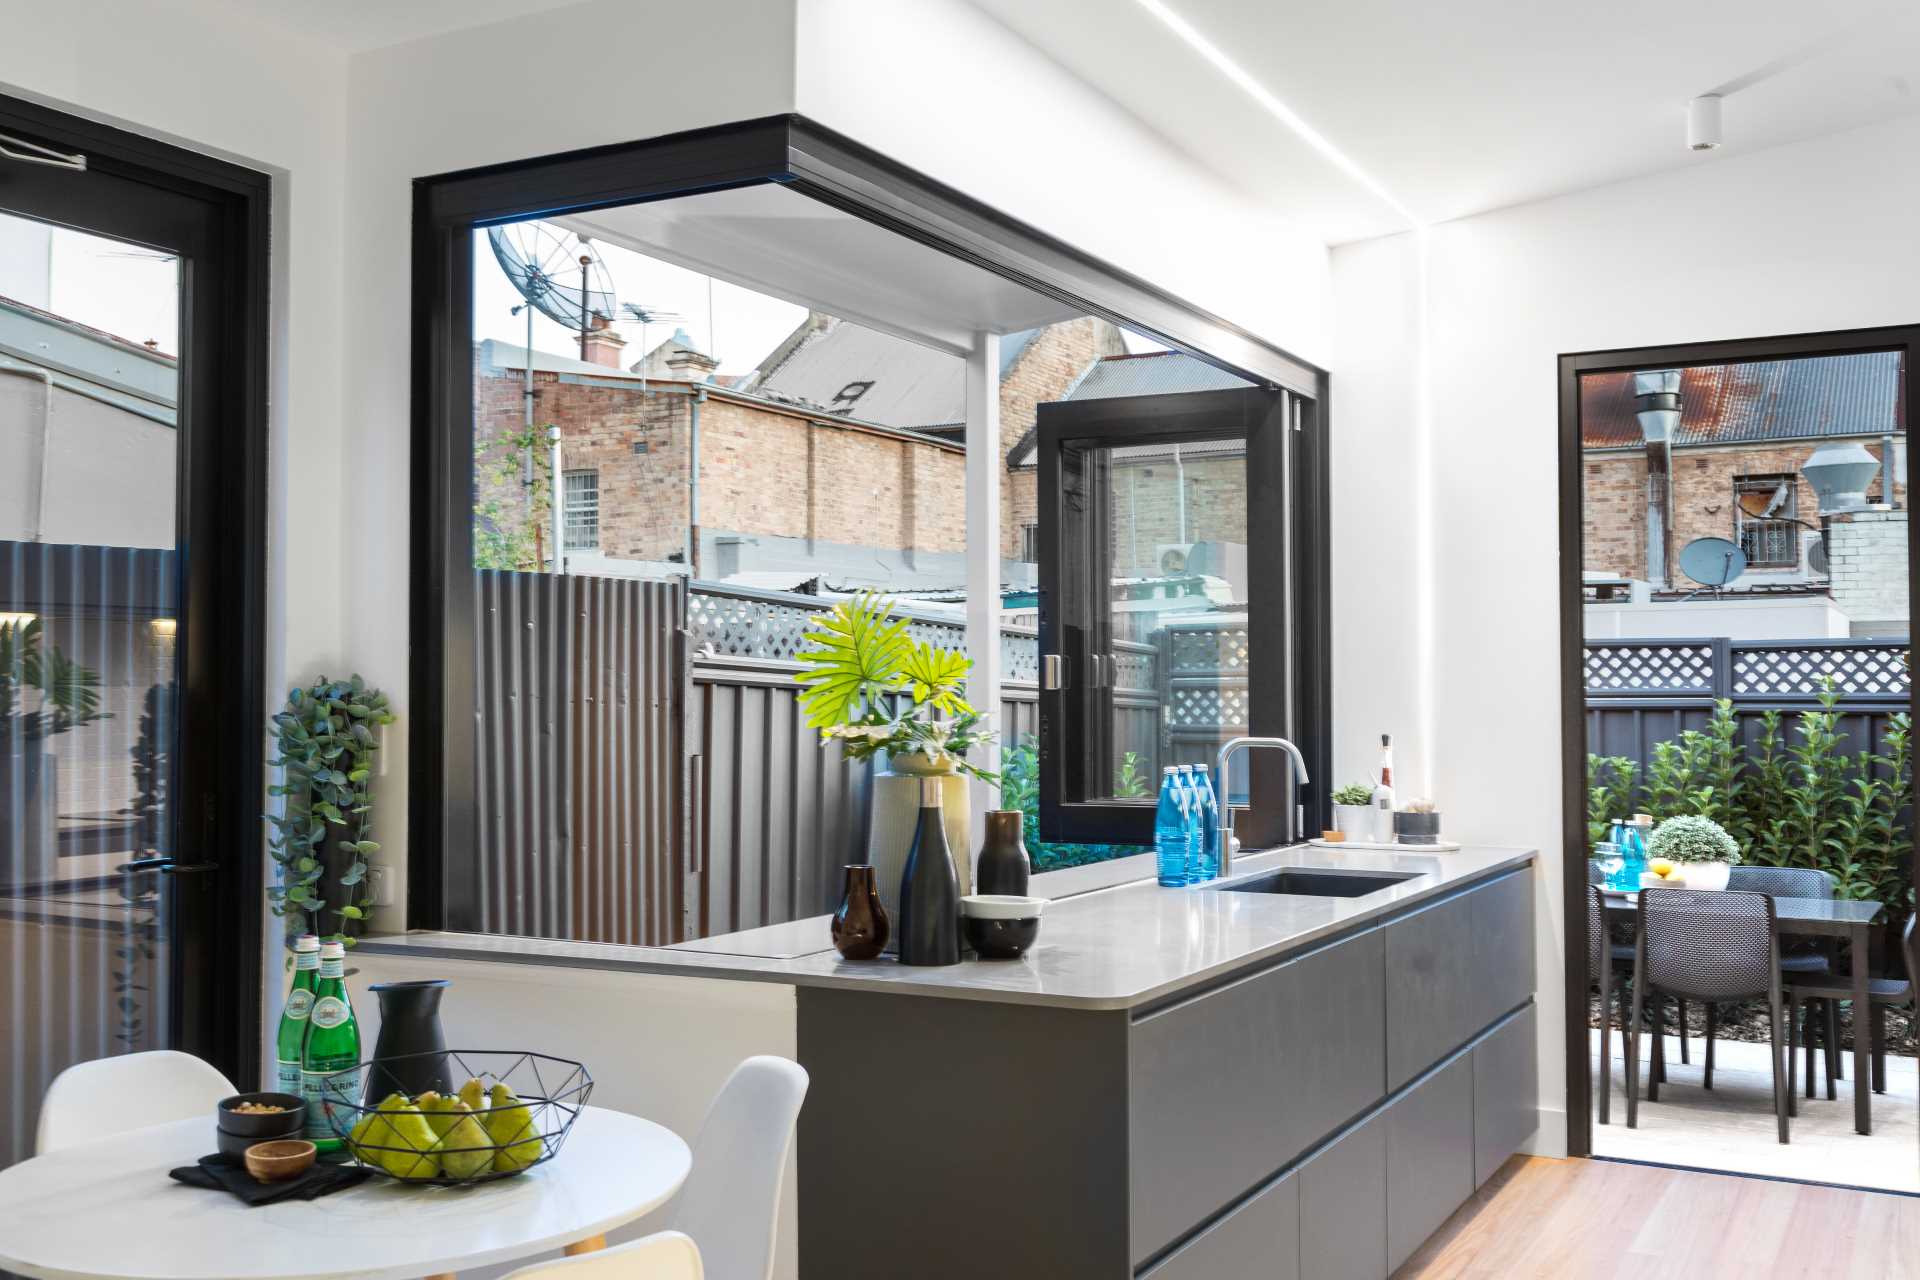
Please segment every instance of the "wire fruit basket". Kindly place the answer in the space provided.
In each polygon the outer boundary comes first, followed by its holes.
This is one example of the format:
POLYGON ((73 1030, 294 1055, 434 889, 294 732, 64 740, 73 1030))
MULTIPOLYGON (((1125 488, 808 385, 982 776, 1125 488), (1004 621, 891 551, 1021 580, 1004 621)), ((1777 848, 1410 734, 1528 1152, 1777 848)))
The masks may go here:
POLYGON ((467 1185, 515 1176, 556 1156, 592 1091, 593 1080, 582 1063, 537 1053, 512 1051, 442 1050, 369 1061, 324 1077, 324 1110, 328 1124, 357 1164, 406 1182, 445 1186, 467 1185), (410 1094, 407 1086, 431 1081, 432 1089, 410 1094))

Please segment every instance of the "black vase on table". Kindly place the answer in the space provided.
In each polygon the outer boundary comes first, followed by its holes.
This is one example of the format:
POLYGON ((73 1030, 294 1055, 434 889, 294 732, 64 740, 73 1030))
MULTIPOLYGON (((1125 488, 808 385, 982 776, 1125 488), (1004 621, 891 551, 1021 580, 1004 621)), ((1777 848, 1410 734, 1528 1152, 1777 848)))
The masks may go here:
POLYGON ((453 1087, 446 1062, 445 1043, 439 1017, 440 1001, 450 981, 445 978, 381 983, 368 987, 379 1001, 380 1027, 371 1061, 375 1064, 366 1073, 364 1105, 373 1106, 395 1091, 414 1097, 429 1091, 449 1093, 453 1087))
POLYGON ((1031 862, 1023 838, 1024 813, 1019 810, 989 810, 985 815, 985 838, 975 865, 975 892, 988 895, 1027 896, 1030 888, 1031 862))
POLYGON ((849 960, 872 960, 882 955, 889 939, 890 923, 879 896, 874 869, 870 864, 853 864, 845 867, 845 888, 842 900, 832 917, 830 933, 833 944, 842 956, 849 960))
POLYGON ((954 965, 960 962, 959 905, 959 880, 946 835, 942 809, 943 779, 936 777, 922 778, 918 825, 904 870, 899 901, 898 958, 902 964, 922 966, 954 965))

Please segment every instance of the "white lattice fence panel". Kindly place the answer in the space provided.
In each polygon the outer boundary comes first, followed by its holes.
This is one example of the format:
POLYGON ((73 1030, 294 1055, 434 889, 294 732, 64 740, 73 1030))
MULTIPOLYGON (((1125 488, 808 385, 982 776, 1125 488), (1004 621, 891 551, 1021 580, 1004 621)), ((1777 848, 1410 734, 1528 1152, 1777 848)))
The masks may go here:
POLYGON ((1903 645, 1848 648, 1813 646, 1802 648, 1741 648, 1734 651, 1732 693, 1741 695, 1811 696, 1819 693, 1824 679, 1831 679, 1834 689, 1843 696, 1879 695, 1904 696, 1909 689, 1909 677, 1903 645))
POLYGON ((1645 644, 1588 646, 1585 651, 1585 686, 1589 692, 1636 693, 1712 693, 1714 686, 1714 646, 1710 644, 1682 644, 1651 642, 1645 644))

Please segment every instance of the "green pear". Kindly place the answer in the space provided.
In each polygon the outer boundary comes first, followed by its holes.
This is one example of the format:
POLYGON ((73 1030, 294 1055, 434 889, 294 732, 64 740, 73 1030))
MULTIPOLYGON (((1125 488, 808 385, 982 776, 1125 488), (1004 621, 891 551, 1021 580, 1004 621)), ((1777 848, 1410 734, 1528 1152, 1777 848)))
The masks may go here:
POLYGON ((349 1150, 360 1163, 382 1169, 387 1152, 380 1149, 401 1145, 390 1120, 384 1113, 396 1111, 408 1104, 406 1098, 398 1092, 387 1095, 374 1110, 364 1113, 350 1131, 347 1141, 349 1150))
POLYGON ((493 1087, 489 1096, 490 1108, 485 1114, 485 1125, 496 1147, 492 1160, 494 1172, 511 1173, 525 1169, 542 1155, 542 1144, 534 1125, 531 1110, 518 1100, 511 1088, 502 1082, 493 1087))
POLYGON ((458 1091, 458 1100, 464 1103, 472 1112, 480 1112, 486 1110, 487 1100, 486 1088, 479 1078, 469 1078, 458 1091))
POLYGON ((397 1097, 389 1100, 399 1104, 391 1107, 384 1101, 380 1108, 380 1115, 386 1118, 394 1137, 384 1145, 392 1149, 380 1153, 382 1167, 394 1177, 404 1179, 429 1179, 439 1175, 439 1159, 432 1153, 436 1138, 424 1115, 414 1106, 397 1097))
POLYGON ((437 1138, 443 1138, 453 1126, 457 1118, 455 1114, 456 1109, 467 1110, 458 1099, 431 1091, 419 1096, 415 1101, 415 1105, 425 1117, 437 1138))
POLYGON ((493 1140, 471 1110, 457 1099, 450 1099, 450 1109, 441 1113, 449 1122, 435 1148, 442 1172, 449 1178, 466 1180, 488 1170, 494 1155, 493 1140))

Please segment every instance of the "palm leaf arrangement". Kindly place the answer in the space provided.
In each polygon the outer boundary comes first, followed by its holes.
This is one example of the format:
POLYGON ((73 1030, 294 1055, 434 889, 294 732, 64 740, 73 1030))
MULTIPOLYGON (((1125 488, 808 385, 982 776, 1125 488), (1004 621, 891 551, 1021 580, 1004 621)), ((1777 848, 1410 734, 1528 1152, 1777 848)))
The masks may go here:
POLYGON ((793 677, 803 688, 800 699, 809 726, 820 731, 822 743, 839 740, 847 757, 864 761, 881 754, 925 753, 932 761, 997 784, 996 776, 966 762, 966 751, 992 737, 981 715, 965 699, 965 678, 972 664, 965 656, 910 637, 908 620, 893 616, 894 602, 871 591, 843 601, 811 623, 806 646, 794 655, 804 668, 793 677))

